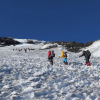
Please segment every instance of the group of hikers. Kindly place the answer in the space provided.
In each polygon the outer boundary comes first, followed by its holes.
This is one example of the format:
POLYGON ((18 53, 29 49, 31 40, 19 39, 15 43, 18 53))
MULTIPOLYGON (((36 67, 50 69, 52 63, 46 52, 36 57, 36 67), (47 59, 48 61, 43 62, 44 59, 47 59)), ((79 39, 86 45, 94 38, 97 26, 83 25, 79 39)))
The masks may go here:
MULTIPOLYGON (((91 54, 89 50, 85 51, 82 51, 82 55, 78 56, 80 57, 85 56, 86 61, 86 65, 89 66, 91 66, 89 59, 90 59, 91 54)), ((55 54, 53 50, 51 52, 49 49, 48 54, 48 59, 51 65, 53 65, 53 59, 55 56, 55 54)), ((67 65, 68 65, 67 58, 67 52, 62 51, 61 54, 62 55, 58 57, 60 58, 64 58, 63 61, 64 64, 67 65)), ((27 53, 27 50, 31 51, 29 50, 33 50, 35 49, 25 48, 24 49, 25 53, 27 53)), ((16 50, 20 51, 19 52, 23 50, 21 49, 13 49, 13 51, 16 50)))
POLYGON ((13 49, 13 51, 16 50, 17 51, 18 50, 19 52, 23 50, 24 50, 26 54, 28 50, 31 51, 29 50, 33 50, 35 49, 25 48, 24 49, 13 49))
MULTIPOLYGON (((85 56, 86 61, 86 65, 89 66, 91 66, 89 59, 90 59, 91 54, 89 50, 85 51, 82 51, 82 55, 78 56, 80 57, 85 56)), ((53 65, 53 59, 55 56, 55 55, 54 51, 50 51, 49 49, 48 54, 48 59, 51 65, 53 65)), ((62 55, 58 57, 62 58, 63 56, 64 60, 63 58, 63 63, 66 65, 68 65, 67 58, 67 52, 62 51, 61 54, 62 55)))

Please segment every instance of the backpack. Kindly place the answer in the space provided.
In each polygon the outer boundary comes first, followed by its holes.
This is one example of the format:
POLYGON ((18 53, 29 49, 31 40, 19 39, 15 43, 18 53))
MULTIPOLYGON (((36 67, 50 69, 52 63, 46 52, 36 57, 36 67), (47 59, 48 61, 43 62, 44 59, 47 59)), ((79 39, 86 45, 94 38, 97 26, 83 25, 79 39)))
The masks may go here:
POLYGON ((51 55, 51 51, 48 51, 48 57, 52 56, 51 55))
POLYGON ((88 56, 91 56, 91 54, 89 50, 86 51, 86 52, 88 56))
POLYGON ((51 56, 54 57, 55 57, 55 54, 52 50, 51 56))
POLYGON ((64 57, 67 57, 67 55, 68 54, 64 53, 64 57))

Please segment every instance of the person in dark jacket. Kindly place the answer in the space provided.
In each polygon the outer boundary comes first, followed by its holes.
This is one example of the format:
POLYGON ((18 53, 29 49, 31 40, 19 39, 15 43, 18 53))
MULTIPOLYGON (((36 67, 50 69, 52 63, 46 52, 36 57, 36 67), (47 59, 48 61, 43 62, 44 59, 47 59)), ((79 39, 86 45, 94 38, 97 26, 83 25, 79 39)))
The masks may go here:
POLYGON ((48 60, 49 60, 51 65, 53 65, 53 57, 55 57, 55 55, 54 51, 48 51, 48 60))
POLYGON ((86 51, 82 51, 82 55, 78 56, 80 57, 85 56, 86 60, 86 65, 90 65, 89 58, 90 60, 90 57, 87 53, 86 51))

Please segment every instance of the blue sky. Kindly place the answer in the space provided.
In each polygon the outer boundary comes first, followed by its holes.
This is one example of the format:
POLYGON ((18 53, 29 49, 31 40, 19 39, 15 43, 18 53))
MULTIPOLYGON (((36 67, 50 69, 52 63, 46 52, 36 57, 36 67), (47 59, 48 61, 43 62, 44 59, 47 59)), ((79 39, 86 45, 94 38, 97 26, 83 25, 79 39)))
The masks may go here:
POLYGON ((33 39, 49 41, 74 41, 84 43, 91 41, 94 41, 100 39, 100 0, 0 0, 0 37, 10 37, 22 39, 33 39))

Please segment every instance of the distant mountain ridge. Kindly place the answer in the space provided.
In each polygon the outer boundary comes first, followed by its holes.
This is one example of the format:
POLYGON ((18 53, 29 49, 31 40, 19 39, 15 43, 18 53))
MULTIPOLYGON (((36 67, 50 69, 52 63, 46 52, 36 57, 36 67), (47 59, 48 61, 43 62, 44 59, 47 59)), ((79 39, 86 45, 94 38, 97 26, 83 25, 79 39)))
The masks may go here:
POLYGON ((14 38, 8 37, 0 37, 0 46, 7 46, 14 45, 14 46, 18 44, 20 44, 20 42, 13 39, 14 38))
POLYGON ((41 43, 45 43, 47 41, 42 41, 34 39, 13 39, 20 42, 21 43, 26 43, 30 44, 41 43))
MULTIPOLYGON (((79 43, 74 41, 70 42, 61 41, 49 42, 43 41, 32 39, 17 39, 9 37, 0 37, 0 46, 7 46, 14 45, 15 46, 16 45, 25 43, 26 44, 36 44, 43 43, 44 45, 48 44, 52 43, 50 44, 55 44, 55 43, 62 46, 65 50, 66 49, 71 52, 76 52, 74 53, 80 52, 82 48, 85 48, 93 44, 94 41, 91 41, 84 44, 85 43, 79 43)), ((57 45, 53 45, 55 46, 51 46, 48 48, 47 49, 55 47, 57 47, 57 45)))
POLYGON ((13 46, 20 44, 27 43, 25 44, 30 44, 41 43, 45 43, 45 41, 41 41, 37 40, 33 39, 35 40, 29 39, 17 39, 9 37, 0 37, 0 46, 6 46, 15 45, 13 46))
POLYGON ((82 51, 79 49, 85 48, 93 44, 94 41, 91 41, 84 44, 85 43, 79 43, 74 41, 70 42, 60 41, 62 42, 59 41, 57 41, 53 43, 56 43, 63 46, 63 47, 69 51, 74 52, 76 53, 82 51))

